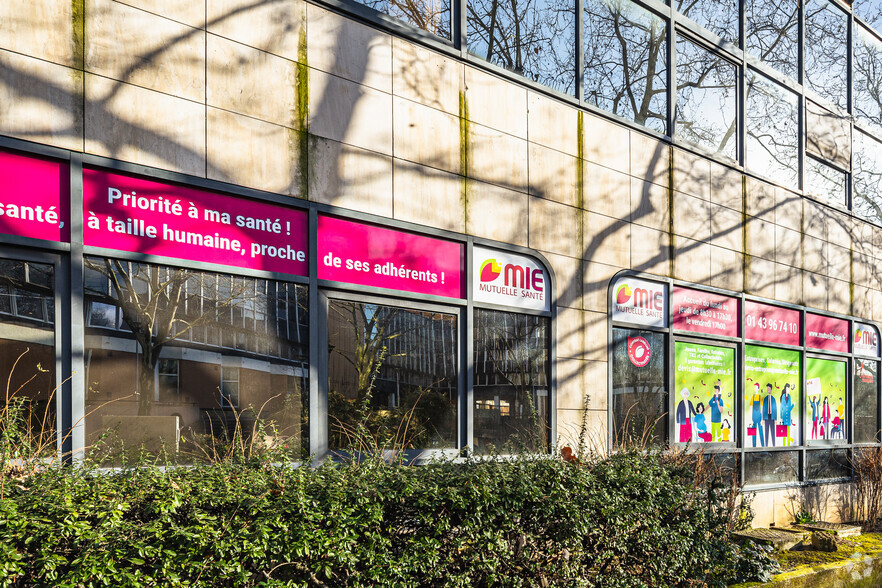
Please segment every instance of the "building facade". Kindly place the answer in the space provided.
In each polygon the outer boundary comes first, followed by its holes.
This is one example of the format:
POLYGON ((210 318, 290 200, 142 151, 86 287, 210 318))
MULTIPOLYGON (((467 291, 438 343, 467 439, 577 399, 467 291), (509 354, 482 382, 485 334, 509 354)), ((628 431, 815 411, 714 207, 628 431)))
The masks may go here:
POLYGON ((265 423, 264 438, 291 449, 293 459, 349 448, 362 425, 383 442, 420 455, 547 449, 585 441, 601 452, 633 443, 703 446, 757 491, 756 524, 780 522, 811 493, 821 516, 834 519, 849 476, 848 456, 880 441, 878 320, 882 317, 882 285, 875 261, 882 256, 882 97, 882 3, 874 1, 644 0, 515 1, 281 0, 36 0, 0 6, 0 319, 4 378, 55 429, 60 450, 77 458, 88 452, 116 461, 122 448, 139 446, 189 459, 245 421, 265 423))

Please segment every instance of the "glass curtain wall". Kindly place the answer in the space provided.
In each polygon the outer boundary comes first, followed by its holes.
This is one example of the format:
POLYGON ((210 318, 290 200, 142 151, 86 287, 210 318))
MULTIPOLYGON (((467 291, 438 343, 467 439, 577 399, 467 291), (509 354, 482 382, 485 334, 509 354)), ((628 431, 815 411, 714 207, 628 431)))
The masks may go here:
POLYGON ((32 448, 39 455, 50 457, 55 455, 56 447, 55 314, 55 284, 54 267, 48 264, 4 259, 0 259, 0 371, 4 376, 3 409, 6 413, 5 422, 16 421, 25 425, 18 433, 22 436, 21 443, 32 448))
POLYGON ((308 438, 308 312, 306 287, 297 284, 97 257, 85 257, 85 363, 87 386, 85 427, 91 458, 113 465, 132 458, 143 451, 162 461, 186 463, 224 455, 237 430, 249 440, 301 460, 308 438))
POLYGON ((331 300, 328 306, 328 412, 329 446, 331 450, 422 449, 440 449, 455 448, 457 444, 458 368, 457 316, 453 314, 359 302, 331 300))
POLYGON ((671 0, 672 11, 642 0, 584 0, 580 31, 575 0, 459 0, 459 9, 449 0, 353 0, 432 34, 456 48, 463 46, 472 59, 483 60, 619 117, 744 166, 747 171, 840 208, 849 208, 865 219, 882 225, 882 196, 876 188, 879 164, 874 143, 882 134, 882 1, 856 0, 851 10, 831 0, 671 0), (838 122, 840 137, 831 152, 818 152, 810 146, 827 131, 805 117, 812 101, 838 122))

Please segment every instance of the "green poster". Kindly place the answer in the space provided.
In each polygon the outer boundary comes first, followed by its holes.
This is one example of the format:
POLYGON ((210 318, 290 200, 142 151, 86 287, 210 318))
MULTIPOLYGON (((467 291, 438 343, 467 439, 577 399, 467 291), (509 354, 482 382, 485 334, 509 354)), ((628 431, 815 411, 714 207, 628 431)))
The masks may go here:
POLYGON ((840 361, 806 358, 806 404, 807 414, 811 422, 810 440, 824 439, 846 441, 846 427, 847 388, 846 383, 846 362, 840 361))
POLYGON ((734 441, 735 374, 734 376, 735 352, 732 348, 677 342, 675 346, 675 441, 680 442, 709 443, 734 441))
POLYGON ((744 381, 744 391, 745 397, 744 410, 745 446, 762 447, 789 446, 799 441, 801 394, 800 351, 797 351, 750 345, 745 345, 744 381))

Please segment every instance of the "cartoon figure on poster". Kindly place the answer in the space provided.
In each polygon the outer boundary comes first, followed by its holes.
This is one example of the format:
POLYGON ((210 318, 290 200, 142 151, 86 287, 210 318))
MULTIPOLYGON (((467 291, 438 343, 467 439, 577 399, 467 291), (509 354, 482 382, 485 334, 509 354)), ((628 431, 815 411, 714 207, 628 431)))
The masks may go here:
POLYGON ((719 443, 731 441, 731 426, 734 384, 734 349, 681 342, 675 342, 675 380, 679 390, 679 399, 674 409, 677 436, 676 441, 682 443, 719 443))
POLYGON ((846 362, 807 357, 806 364, 807 377, 806 384, 808 409, 812 420, 812 429, 808 440, 834 440, 843 441, 847 440, 846 387, 846 362))
POLYGON ((745 435, 750 438, 752 447, 789 447, 798 439, 799 416, 798 411, 793 410, 799 406, 799 389, 797 384, 800 380, 799 353, 794 351, 747 345, 745 349, 745 402, 744 406, 746 426, 745 435))

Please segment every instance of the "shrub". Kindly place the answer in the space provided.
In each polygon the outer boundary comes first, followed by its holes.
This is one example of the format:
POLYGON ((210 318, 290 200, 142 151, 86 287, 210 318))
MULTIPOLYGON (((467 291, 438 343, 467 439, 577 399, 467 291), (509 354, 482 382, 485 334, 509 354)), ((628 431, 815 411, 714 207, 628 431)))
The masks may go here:
POLYGON ((20 480, 5 479, 0 509, 0 586, 380 586, 716 586, 761 575, 768 561, 764 554, 744 551, 727 540, 728 507, 712 483, 696 486, 687 460, 634 451, 575 465, 547 456, 435 462, 417 468, 370 458, 360 462, 330 463, 314 468, 275 467, 251 460, 166 470, 145 466, 103 475, 76 468, 53 468, 20 480))

